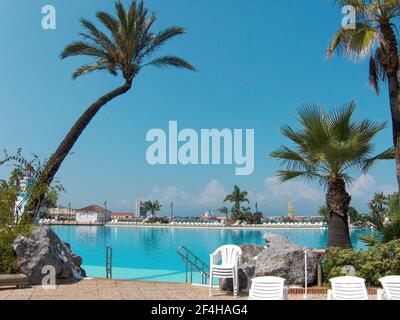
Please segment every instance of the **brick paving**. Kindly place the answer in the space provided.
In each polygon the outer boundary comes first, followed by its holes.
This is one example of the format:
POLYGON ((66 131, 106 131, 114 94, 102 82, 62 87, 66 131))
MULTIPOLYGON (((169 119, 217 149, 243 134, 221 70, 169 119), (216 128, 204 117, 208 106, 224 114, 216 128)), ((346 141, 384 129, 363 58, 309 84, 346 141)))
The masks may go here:
MULTIPOLYGON (((45 289, 41 286, 36 286, 19 289, 13 288, 0 288, 0 300, 234 300, 248 300, 248 293, 242 293, 235 299, 231 293, 221 292, 216 288, 213 291, 213 297, 209 297, 207 287, 198 286, 182 283, 149 282, 141 281, 107 280, 105 279, 86 279, 72 284, 58 284, 55 289, 45 289)), ((308 298, 312 300, 326 300, 326 295, 322 291, 311 294, 308 298)), ((298 294, 289 294, 289 300, 303 300, 303 295, 297 290, 290 290, 298 294)), ((373 295, 369 299, 376 299, 373 295)))
MULTIPOLYGON (((229 300, 234 299, 243 300, 247 300, 247 293, 242 293, 239 297, 234 298, 231 293, 221 292, 216 288, 213 291, 213 297, 209 297, 207 287, 195 286, 189 284, 136 281, 110 280, 100 279, 84 279, 82 281, 70 284, 63 284, 57 285, 55 289, 45 289, 41 286, 36 286, 19 289, 13 288, 0 288, 0 300, 211 300, 229 300)), ((294 295, 290 298, 302 298, 302 295, 294 295)))

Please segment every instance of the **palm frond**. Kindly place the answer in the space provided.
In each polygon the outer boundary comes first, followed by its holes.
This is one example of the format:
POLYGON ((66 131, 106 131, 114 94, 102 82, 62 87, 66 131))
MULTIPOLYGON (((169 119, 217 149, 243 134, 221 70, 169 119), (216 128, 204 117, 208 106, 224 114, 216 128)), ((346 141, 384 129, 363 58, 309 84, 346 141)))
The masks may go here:
POLYGON ((373 234, 371 235, 361 236, 359 239, 365 244, 370 247, 374 247, 377 245, 382 243, 382 239, 381 235, 377 234, 373 234))
POLYGON ((110 69, 110 65, 105 61, 100 61, 91 64, 87 64, 80 67, 73 73, 72 78, 75 79, 83 75, 85 75, 92 72, 100 70, 107 70, 112 74, 116 76, 117 74, 116 70, 114 69, 110 69))
POLYGON ((73 56, 84 55, 94 57, 100 57, 106 59, 108 58, 108 53, 99 48, 93 45, 91 45, 82 41, 76 41, 66 46, 60 56, 62 60, 63 59, 73 56))
POLYGON ((331 177, 340 177, 347 182, 352 182, 350 173, 354 170, 361 170, 366 164, 369 159, 377 160, 382 159, 382 155, 373 157, 374 146, 373 141, 374 137, 385 127, 385 123, 374 122, 369 120, 357 121, 353 118, 355 107, 355 102, 350 103, 329 112, 316 105, 306 105, 299 108, 298 120, 302 128, 295 130, 288 126, 282 127, 282 133, 294 143, 294 147, 282 146, 273 151, 270 156, 280 160, 284 170, 278 171, 278 176, 284 181, 299 177, 310 179, 316 179, 324 183, 331 177))
POLYGON ((186 33, 185 29, 181 27, 171 27, 161 31, 156 35, 154 37, 151 43, 144 53, 145 56, 150 54, 152 53, 159 48, 169 40, 176 36, 181 35, 186 33))
POLYGON ((382 160, 394 160, 395 158, 395 151, 394 147, 391 147, 379 154, 366 160, 363 162, 362 171, 365 173, 369 171, 376 163, 377 161, 382 160))
POLYGON ((196 71, 196 68, 184 59, 174 56, 163 56, 154 59, 147 63, 142 66, 142 67, 149 66, 154 66, 159 68, 172 66, 178 68, 182 68, 194 71, 196 71))
POLYGON ((358 61, 364 59, 373 49, 378 40, 379 33, 376 28, 373 27, 367 23, 358 22, 355 29, 342 29, 338 30, 331 41, 327 51, 327 57, 329 60, 335 51, 340 55, 343 54, 349 58, 358 61))

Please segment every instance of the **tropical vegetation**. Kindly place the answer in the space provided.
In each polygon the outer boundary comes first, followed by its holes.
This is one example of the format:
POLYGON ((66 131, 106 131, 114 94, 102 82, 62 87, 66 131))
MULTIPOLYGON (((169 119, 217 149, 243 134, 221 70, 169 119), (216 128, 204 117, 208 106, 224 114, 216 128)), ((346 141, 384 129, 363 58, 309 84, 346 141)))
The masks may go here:
MULTIPOLYGON (((13 251, 12 246, 14 240, 18 234, 29 235, 33 226, 32 220, 23 212, 24 205, 30 197, 34 197, 38 196, 39 187, 38 189, 37 179, 42 169, 41 163, 36 155, 32 160, 28 161, 22 155, 20 148, 15 155, 9 155, 6 151, 4 159, 0 161, 0 166, 6 164, 10 164, 12 169, 8 180, 0 180, 0 273, 16 273, 19 269, 16 257, 13 251), (25 176, 30 176, 27 184, 23 185, 22 181, 25 176)), ((57 201, 59 192, 64 191, 63 185, 53 183, 46 193, 42 202, 42 207, 48 207, 53 206, 57 201)))
POLYGON ((392 136, 394 149, 386 153, 387 158, 396 158, 396 173, 398 185, 398 191, 400 192, 400 102, 399 98, 400 92, 399 76, 400 71, 398 35, 398 29, 396 24, 400 16, 400 1, 396 0, 333 0, 342 7, 348 5, 353 6, 357 15, 357 21, 354 28, 342 28, 337 31, 332 39, 327 52, 327 57, 330 58, 336 52, 344 55, 357 62, 369 57, 369 83, 378 95, 380 92, 380 81, 387 81, 390 104, 390 109, 392 121, 392 136))
POLYGON ((361 250, 357 251, 349 249, 335 248, 330 248, 323 262, 323 274, 325 283, 328 283, 330 278, 347 275, 344 267, 349 266, 354 266, 357 276, 364 278, 369 286, 380 286, 379 279, 384 276, 400 274, 400 240, 393 240, 385 244, 378 244, 365 250, 361 250))
POLYGON ((146 213, 150 211, 151 213, 151 218, 155 218, 156 215, 155 214, 156 212, 161 210, 162 206, 162 204, 157 200, 153 201, 145 201, 143 205, 143 208, 146 213))
POLYGON ((239 187, 236 184, 234 187, 234 191, 230 194, 225 197, 224 202, 229 202, 233 204, 233 206, 231 210, 231 214, 230 218, 234 223, 238 220, 242 220, 242 216, 244 212, 245 213, 246 209, 243 209, 242 204, 245 203, 249 204, 250 202, 248 198, 247 199, 248 193, 247 191, 241 191, 239 187))
POLYGON ((283 182, 297 178, 302 178, 308 180, 315 180, 325 185, 327 189, 326 196, 326 205, 329 210, 328 221, 328 247, 352 248, 349 233, 348 214, 351 198, 346 189, 346 184, 352 181, 352 173, 362 171, 366 172, 381 155, 373 156, 373 138, 385 127, 385 123, 374 122, 369 120, 357 121, 354 118, 355 103, 352 102, 342 107, 327 111, 321 106, 315 105, 304 105, 298 109, 298 120, 300 124, 300 129, 294 129, 288 125, 282 127, 281 131, 283 135, 290 139, 294 147, 282 146, 272 152, 271 156, 280 160, 284 169, 277 172, 277 176, 283 182))
POLYGON ((371 234, 360 238, 360 239, 369 246, 374 246, 383 243, 387 243, 393 240, 400 239, 400 217, 399 194, 397 193, 387 196, 382 193, 377 193, 368 205, 371 211, 367 218, 367 222, 376 231, 371 234))
POLYGON ((114 76, 122 75, 123 84, 99 98, 96 102, 89 106, 72 127, 46 164, 39 178, 39 184, 43 190, 39 192, 40 196, 30 199, 27 207, 31 215, 35 215, 48 190, 45 188, 50 186, 58 170, 80 136, 91 121, 104 105, 121 95, 127 93, 131 88, 134 80, 142 69, 150 66, 159 68, 168 67, 174 67, 194 71, 195 67, 182 58, 171 55, 156 56, 157 51, 173 38, 186 32, 183 27, 170 27, 158 32, 152 32, 153 26, 157 19, 156 14, 149 14, 142 1, 133 0, 127 9, 120 1, 116 2, 115 7, 116 15, 114 16, 106 12, 97 12, 96 16, 103 27, 99 29, 95 24, 85 18, 80 20, 83 30, 80 34, 81 40, 73 42, 65 47, 61 55, 61 59, 77 56, 83 56, 93 58, 93 62, 83 65, 73 72, 72 77, 74 79, 96 71, 105 71, 114 76))

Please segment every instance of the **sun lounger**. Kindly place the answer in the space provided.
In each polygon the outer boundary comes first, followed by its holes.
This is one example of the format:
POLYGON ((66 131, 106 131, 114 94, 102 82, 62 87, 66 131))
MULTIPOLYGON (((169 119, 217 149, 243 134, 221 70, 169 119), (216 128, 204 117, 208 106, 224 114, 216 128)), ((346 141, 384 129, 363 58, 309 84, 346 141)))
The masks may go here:
POLYGON ((400 276, 392 275, 394 276, 387 276, 380 279, 378 280, 381 282, 383 289, 378 289, 377 295, 377 299, 380 300, 400 300, 400 276))
POLYGON ((288 296, 288 289, 284 287, 285 279, 278 277, 267 276, 261 277, 253 278, 251 287, 249 293, 249 300, 287 300, 288 296))
POLYGON ((357 277, 351 276, 346 276, 342 277, 338 277, 330 279, 331 284, 333 289, 328 290, 328 294, 327 299, 330 300, 368 300, 368 295, 367 290, 365 284, 365 279, 357 277))

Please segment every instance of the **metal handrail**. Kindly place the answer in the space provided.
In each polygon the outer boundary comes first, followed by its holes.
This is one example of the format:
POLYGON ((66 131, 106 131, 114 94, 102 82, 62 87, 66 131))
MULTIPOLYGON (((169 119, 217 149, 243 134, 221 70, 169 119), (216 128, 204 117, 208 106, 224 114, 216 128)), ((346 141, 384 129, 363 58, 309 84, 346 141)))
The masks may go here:
POLYGON ((182 261, 184 261, 186 265, 186 283, 191 282, 189 283, 193 283, 193 269, 201 274, 202 280, 202 284, 207 284, 209 277, 209 267, 210 266, 205 263, 192 252, 189 249, 184 246, 180 246, 177 251, 178 255, 180 255, 182 259, 182 261), (189 279, 189 274, 190 276, 190 282, 189 279))
POLYGON ((112 248, 108 243, 106 246, 106 278, 108 279, 112 279, 112 248))

